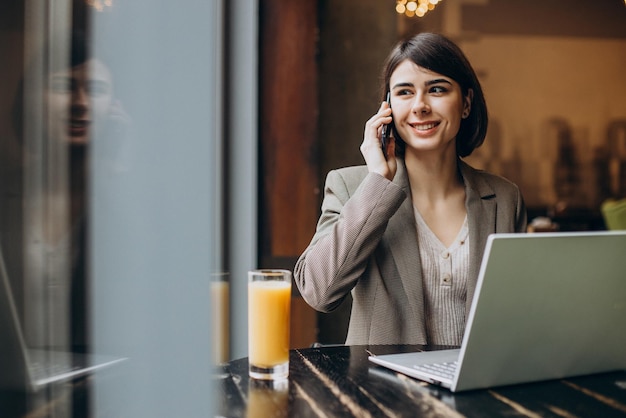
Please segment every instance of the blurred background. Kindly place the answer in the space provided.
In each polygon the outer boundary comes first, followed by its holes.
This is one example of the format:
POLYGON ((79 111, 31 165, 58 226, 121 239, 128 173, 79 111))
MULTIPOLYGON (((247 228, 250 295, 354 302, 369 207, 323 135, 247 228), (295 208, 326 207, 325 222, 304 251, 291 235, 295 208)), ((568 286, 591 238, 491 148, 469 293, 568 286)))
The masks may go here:
MULTIPOLYGON (((3 80, 0 92, 0 244, 25 334, 31 344, 123 355, 135 359, 122 379, 135 395, 129 401, 105 383, 97 384, 88 404, 95 411, 114 403, 130 414, 150 404, 154 416, 180 415, 180 404, 188 405, 187 416, 208 412, 212 356, 225 349, 224 359, 247 357, 246 271, 260 266, 291 269, 313 235, 320 208, 325 175, 330 169, 363 163, 359 150, 365 122, 377 109, 382 98, 379 83, 383 61, 396 41, 423 31, 441 32, 459 44, 476 70, 486 95, 491 120, 486 142, 467 161, 513 180, 522 188, 531 219, 546 216, 565 231, 606 229, 599 207, 609 198, 626 198, 626 3, 622 0, 571 1, 479 0, 430 0, 429 7, 410 1, 269 0, 193 1, 188 2, 99 0, 3 1, 0 7, 0 76, 3 80), (100 64, 89 67, 87 79, 66 78, 54 85, 57 75, 72 73, 75 34, 83 35, 91 57, 100 64), (229 295, 225 310, 214 310, 225 301, 209 297, 214 277, 226 278, 229 295), (226 314, 226 344, 216 348, 210 326, 226 314), (85 83, 90 118, 74 102, 80 79, 85 83), (69 140, 54 129, 71 132, 69 140), (61 97, 61 114, 54 112, 61 97)), ((344 342, 350 301, 331 314, 317 314, 294 291, 292 302, 292 348, 344 342)))

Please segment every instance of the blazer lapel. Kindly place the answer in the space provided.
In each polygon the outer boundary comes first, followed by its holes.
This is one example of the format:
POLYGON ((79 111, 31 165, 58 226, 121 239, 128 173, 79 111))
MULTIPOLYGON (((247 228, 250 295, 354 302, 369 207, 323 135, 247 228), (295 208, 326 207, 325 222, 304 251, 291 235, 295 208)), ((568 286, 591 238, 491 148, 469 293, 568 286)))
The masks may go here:
POLYGON ((480 177, 476 175, 474 170, 464 162, 460 161, 460 169, 464 180, 466 193, 466 209, 468 214, 468 218, 470 242, 470 279, 467 285, 466 311, 468 315, 471 306, 484 251, 488 236, 496 231, 496 206, 495 192, 491 186, 480 177))
POLYGON ((405 191, 407 197, 395 214, 390 218, 385 235, 391 253, 409 303, 414 323, 410 325, 416 327, 417 334, 425 337, 423 296, 420 258, 417 240, 414 214, 409 183, 403 160, 398 160, 398 171, 393 181, 405 191))

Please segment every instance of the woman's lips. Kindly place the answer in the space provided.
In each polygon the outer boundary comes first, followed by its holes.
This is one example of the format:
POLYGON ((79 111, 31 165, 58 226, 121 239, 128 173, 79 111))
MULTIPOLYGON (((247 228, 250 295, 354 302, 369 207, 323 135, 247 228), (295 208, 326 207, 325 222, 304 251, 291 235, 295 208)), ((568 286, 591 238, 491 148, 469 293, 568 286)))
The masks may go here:
POLYGON ((419 124, 414 127, 419 131, 422 131, 431 129, 438 125, 437 124, 437 123, 432 122, 432 123, 423 124, 419 124))
POLYGON ((90 124, 88 120, 78 119, 71 119, 69 123, 69 134, 72 136, 84 136, 87 134, 89 125, 90 124))
POLYGON ((435 130, 436 128, 440 123, 441 122, 427 122, 423 123, 414 123, 410 124, 413 129, 419 134, 428 134, 435 130))

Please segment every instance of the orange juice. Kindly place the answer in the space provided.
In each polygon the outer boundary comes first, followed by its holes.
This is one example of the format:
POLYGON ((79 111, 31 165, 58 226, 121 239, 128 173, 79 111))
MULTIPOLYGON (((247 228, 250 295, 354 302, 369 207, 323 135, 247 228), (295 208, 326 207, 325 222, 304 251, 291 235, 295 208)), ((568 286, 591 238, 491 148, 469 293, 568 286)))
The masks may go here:
POLYGON ((286 417, 289 415, 288 401, 289 385, 286 379, 277 384, 267 383, 269 381, 250 379, 248 386, 248 401, 246 411, 246 418, 286 417))
POLYGON ((268 280, 270 281, 251 281, 248 286, 249 298, 249 363, 259 367, 270 367, 288 362, 289 356, 289 344, 291 285, 290 281, 268 280))
POLYGON ((228 362, 229 352, 229 283, 226 281, 215 281, 210 284, 211 291, 212 313, 212 334, 214 354, 214 360, 215 364, 220 364, 228 362))

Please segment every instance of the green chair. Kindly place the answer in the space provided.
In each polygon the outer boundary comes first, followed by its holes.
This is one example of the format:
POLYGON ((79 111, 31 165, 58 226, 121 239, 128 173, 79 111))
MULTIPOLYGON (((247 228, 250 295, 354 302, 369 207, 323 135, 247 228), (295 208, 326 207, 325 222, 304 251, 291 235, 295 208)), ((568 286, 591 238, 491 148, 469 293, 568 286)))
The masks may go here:
POLYGON ((609 199, 603 202, 601 206, 601 210, 607 230, 626 230, 626 198, 618 200, 614 199, 609 199))

